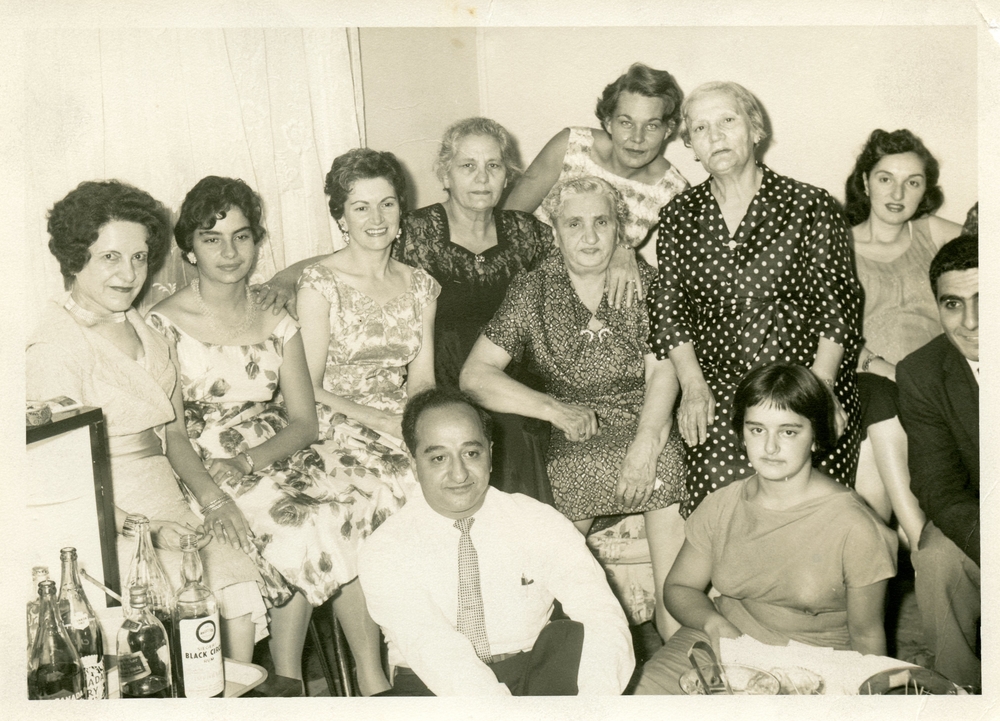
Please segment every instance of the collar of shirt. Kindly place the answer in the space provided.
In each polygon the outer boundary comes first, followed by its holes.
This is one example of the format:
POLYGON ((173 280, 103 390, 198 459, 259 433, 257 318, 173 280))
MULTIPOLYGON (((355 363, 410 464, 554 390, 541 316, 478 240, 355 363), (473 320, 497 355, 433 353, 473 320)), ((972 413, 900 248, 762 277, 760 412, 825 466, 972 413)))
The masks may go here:
POLYGON ((970 359, 966 359, 966 361, 972 370, 975 378, 978 384, 980 381, 980 361, 974 361, 970 359))

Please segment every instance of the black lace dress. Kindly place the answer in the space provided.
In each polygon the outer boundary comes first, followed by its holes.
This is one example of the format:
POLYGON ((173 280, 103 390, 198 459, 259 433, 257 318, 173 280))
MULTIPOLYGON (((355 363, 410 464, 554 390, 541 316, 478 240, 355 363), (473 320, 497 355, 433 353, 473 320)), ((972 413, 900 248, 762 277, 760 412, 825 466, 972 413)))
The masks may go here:
MULTIPOLYGON (((497 244, 478 255, 451 241, 447 212, 442 204, 434 204, 404 215, 401 235, 393 247, 392 256, 407 264, 422 268, 437 280, 442 287, 437 302, 434 339, 436 381, 440 385, 457 387, 461 369, 483 327, 491 319, 505 297, 510 280, 520 271, 533 268, 554 250, 552 229, 526 212, 494 209, 494 217, 497 233, 497 244)), ((551 504, 552 498, 545 470, 549 426, 545 422, 513 415, 495 413, 492 484, 504 491, 522 493, 551 504)), ((506 373, 526 385, 541 390, 541 382, 518 363, 512 362, 506 373)))

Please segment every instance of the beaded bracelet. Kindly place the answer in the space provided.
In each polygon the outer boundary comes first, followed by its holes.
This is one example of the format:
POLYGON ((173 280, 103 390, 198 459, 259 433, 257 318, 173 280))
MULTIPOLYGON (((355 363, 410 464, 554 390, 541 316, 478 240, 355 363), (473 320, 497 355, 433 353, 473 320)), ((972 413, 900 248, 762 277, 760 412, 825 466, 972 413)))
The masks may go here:
POLYGON ((205 516, 227 504, 232 502, 231 496, 224 494, 223 495, 202 507, 201 510, 202 515, 205 516))
POLYGON ((876 360, 885 360, 882 356, 875 354, 871 354, 862 362, 861 369, 862 372, 868 372, 871 364, 873 362, 876 360))

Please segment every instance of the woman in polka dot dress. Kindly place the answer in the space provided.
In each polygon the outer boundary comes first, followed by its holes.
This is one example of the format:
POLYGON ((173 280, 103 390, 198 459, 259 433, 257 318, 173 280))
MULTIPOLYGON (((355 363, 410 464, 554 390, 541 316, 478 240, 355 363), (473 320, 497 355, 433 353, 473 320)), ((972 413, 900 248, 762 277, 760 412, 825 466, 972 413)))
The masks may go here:
POLYGON ((658 358, 671 357, 683 390, 677 425, 688 446, 688 485, 691 496, 682 511, 687 516, 707 494, 753 472, 729 421, 735 387, 748 371, 771 362, 786 361, 808 366, 834 394, 839 442, 818 467, 843 485, 853 486, 860 440, 859 411, 855 369, 862 340, 860 332, 861 289, 852 264, 846 225, 839 209, 826 191, 781 176, 756 162, 755 149, 765 136, 762 111, 754 96, 737 83, 715 82, 699 86, 682 104, 682 136, 711 177, 673 200, 660 213, 657 253, 659 264, 658 280, 650 292, 651 344, 658 358))

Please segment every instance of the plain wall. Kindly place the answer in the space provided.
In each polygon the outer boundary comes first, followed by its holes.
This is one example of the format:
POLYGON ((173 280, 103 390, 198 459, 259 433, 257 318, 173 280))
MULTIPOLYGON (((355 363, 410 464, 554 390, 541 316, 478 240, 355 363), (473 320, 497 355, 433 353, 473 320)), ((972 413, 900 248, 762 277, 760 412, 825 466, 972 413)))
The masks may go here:
POLYGON ((477 31, 473 28, 370 28, 359 32, 365 110, 366 146, 376 150, 394 152, 409 174, 409 208, 414 209, 445 199, 445 194, 432 168, 443 132, 454 120, 479 114, 480 99, 477 63, 477 31))
MULTIPOLYGON (((369 147, 397 150, 413 176, 418 206, 443 199, 440 184, 429 170, 441 132, 451 121, 482 113, 504 124, 517 138, 526 165, 551 136, 567 125, 597 126, 593 112, 599 92, 636 60, 671 72, 685 93, 710 80, 735 80, 755 94, 765 108, 773 136, 763 159, 775 171, 824 188, 843 201, 844 183, 868 135, 875 128, 908 128, 920 136, 940 162, 945 203, 938 214, 960 223, 977 196, 977 56, 975 28, 958 26, 828 27, 623 27, 608 28, 361 29, 369 147)), ((706 173, 679 139, 672 140, 664 154, 692 184, 704 180, 706 173)))

